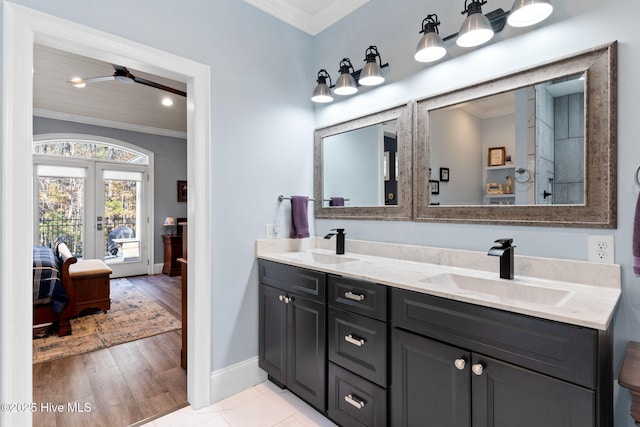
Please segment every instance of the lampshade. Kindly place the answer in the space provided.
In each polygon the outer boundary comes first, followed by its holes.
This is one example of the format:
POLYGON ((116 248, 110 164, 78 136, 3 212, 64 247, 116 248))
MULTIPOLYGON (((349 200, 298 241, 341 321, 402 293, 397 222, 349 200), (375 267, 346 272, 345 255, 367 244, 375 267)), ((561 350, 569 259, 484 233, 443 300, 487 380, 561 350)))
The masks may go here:
POLYGON ((480 45, 490 40, 495 35, 490 22, 482 13, 481 5, 487 3, 476 0, 472 0, 465 11, 468 15, 461 27, 456 40, 457 45, 463 47, 471 47, 480 45))
POLYGON ((368 86, 374 86, 382 83, 386 80, 382 75, 381 65, 375 59, 380 57, 376 46, 370 46, 366 52, 366 64, 362 70, 358 81, 361 85, 368 86))
POLYGON ((312 95, 311 100, 314 102, 323 103, 327 103, 333 101, 333 97, 331 91, 329 87, 326 83, 326 79, 330 77, 326 70, 322 69, 318 72, 317 81, 317 85, 312 95))
POLYGON ((446 53, 446 48, 444 47, 442 39, 439 34, 438 29, 439 21, 438 23, 437 15, 432 14, 423 20, 421 33, 424 33, 417 46, 414 58, 420 62, 433 62, 443 57, 446 53))
POLYGON ((173 226, 175 225, 175 221, 174 217, 166 217, 163 223, 164 226, 173 226))
POLYGON ((509 15, 507 22, 510 26, 517 27, 524 27, 536 24, 547 18, 553 12, 553 7, 550 0, 515 0, 509 15))
POLYGON ((340 64, 340 75, 334 88, 334 93, 340 95, 350 95, 355 93, 358 91, 356 82, 351 73, 353 71, 353 67, 351 63, 349 58, 344 58, 340 64))

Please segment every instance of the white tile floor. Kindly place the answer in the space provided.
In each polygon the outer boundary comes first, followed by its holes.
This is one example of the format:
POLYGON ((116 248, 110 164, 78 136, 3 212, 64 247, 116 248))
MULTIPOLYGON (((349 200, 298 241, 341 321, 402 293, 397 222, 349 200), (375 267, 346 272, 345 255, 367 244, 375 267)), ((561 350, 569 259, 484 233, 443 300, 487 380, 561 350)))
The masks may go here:
POLYGON ((143 425, 147 427, 262 427, 327 427, 335 425, 317 411, 288 391, 279 389, 278 387, 267 381, 236 394, 205 408, 196 411, 189 406, 143 425))

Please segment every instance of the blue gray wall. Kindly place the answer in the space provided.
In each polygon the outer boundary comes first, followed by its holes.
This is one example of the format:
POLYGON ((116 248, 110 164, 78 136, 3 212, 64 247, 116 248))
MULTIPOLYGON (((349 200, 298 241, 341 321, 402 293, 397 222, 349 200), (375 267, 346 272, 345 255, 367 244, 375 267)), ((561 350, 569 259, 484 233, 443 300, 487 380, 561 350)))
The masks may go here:
POLYGON ((155 237, 153 244, 154 248, 154 263, 163 263, 164 249, 161 236, 165 231, 162 223, 165 217, 170 216, 175 218, 187 216, 187 210, 186 203, 177 203, 177 180, 187 180, 186 139, 176 138, 85 124, 76 123, 39 117, 34 117, 34 135, 54 133, 70 133, 101 136, 111 138, 129 143, 153 152, 155 165, 154 174, 154 204, 153 209, 155 217, 154 231, 155 237))

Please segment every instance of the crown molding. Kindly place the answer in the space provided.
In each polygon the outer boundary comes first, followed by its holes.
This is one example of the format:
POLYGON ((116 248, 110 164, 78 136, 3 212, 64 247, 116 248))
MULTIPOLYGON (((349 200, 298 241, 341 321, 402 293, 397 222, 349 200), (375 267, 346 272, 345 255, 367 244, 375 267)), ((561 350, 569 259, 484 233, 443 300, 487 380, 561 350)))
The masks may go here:
POLYGON ((291 25, 314 36, 370 1, 368 0, 328 0, 324 2, 325 6, 314 12, 310 12, 303 10, 300 6, 294 5, 295 2, 291 0, 243 0, 247 3, 291 25))

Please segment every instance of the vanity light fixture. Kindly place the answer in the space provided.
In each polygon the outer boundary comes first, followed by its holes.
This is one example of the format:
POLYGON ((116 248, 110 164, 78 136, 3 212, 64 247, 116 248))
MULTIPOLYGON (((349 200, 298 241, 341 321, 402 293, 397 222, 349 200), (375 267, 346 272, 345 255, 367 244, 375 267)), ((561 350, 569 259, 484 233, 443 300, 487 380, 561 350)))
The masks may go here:
POLYGON ((313 92, 311 99, 313 102, 322 103, 327 103, 333 101, 333 96, 332 96, 330 87, 327 85, 326 80, 329 79, 329 85, 331 85, 331 77, 325 69, 321 69, 317 75, 317 85, 313 92))
POLYGON ((430 14, 422 21, 422 30, 419 32, 424 34, 418 43, 414 57, 418 62, 433 62, 443 57, 446 53, 446 49, 443 44, 442 38, 440 37, 438 28, 440 23, 436 14, 430 14))
POLYGON ((459 32, 440 38, 438 27, 440 23, 436 14, 429 15, 423 20, 422 27, 423 38, 419 41, 414 58, 420 62, 431 62, 441 58, 447 52, 442 43, 456 38, 456 44, 462 47, 471 47, 478 46, 490 40, 495 33, 501 32, 506 24, 515 27, 523 27, 535 25, 550 16, 553 10, 551 0, 515 0, 510 11, 505 11, 499 8, 484 15, 482 13, 482 6, 487 4, 487 0, 465 0, 464 9, 461 14, 468 14, 459 32), (437 51, 442 56, 436 56, 437 51))
POLYGON ((376 46, 369 46, 365 53, 366 59, 365 57, 366 64, 361 71, 359 76, 358 83, 365 86, 374 86, 383 83, 385 79, 382 74, 382 68, 389 66, 388 62, 383 65, 381 58, 376 46), (377 57, 379 62, 375 61, 377 57))
POLYGON ((486 4, 487 0, 465 0, 465 9, 460 13, 468 15, 463 23, 457 37, 456 42, 458 46, 465 47, 474 47, 486 43, 493 37, 494 33, 491 23, 488 18, 482 14, 482 5, 486 4))
POLYGON ((542 21, 548 17, 553 12, 553 7, 550 0, 515 0, 509 15, 507 22, 510 26, 517 27, 524 27, 533 25, 542 21))
POLYGON ((358 90, 356 82, 352 74, 355 70, 351 63, 349 58, 344 58, 340 63, 340 75, 334 88, 334 93, 340 95, 350 95, 356 93, 358 90))

